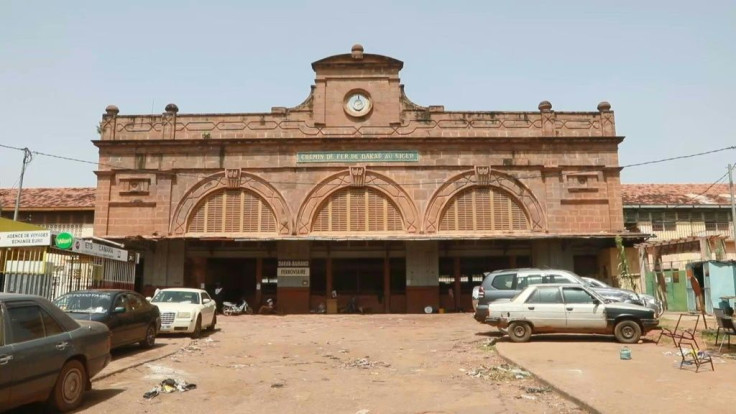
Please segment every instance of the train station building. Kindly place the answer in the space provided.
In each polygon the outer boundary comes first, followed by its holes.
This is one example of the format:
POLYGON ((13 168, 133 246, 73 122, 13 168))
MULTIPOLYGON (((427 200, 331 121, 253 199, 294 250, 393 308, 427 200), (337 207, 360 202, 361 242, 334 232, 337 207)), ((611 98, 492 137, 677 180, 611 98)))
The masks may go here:
POLYGON ((409 99, 399 77, 404 62, 386 56, 364 53, 363 47, 355 44, 350 53, 331 56, 312 63, 316 78, 306 99, 297 106, 274 107, 263 113, 189 114, 170 103, 160 115, 126 115, 110 104, 100 123, 99 162, 94 219, 94 235, 122 243, 143 253, 139 267, 145 288, 181 286, 210 288, 220 282, 233 300, 243 297, 255 306, 270 296, 284 312, 309 313, 336 293, 340 308, 355 296, 362 307, 377 313, 422 312, 426 307, 470 310, 472 286, 481 283, 483 272, 505 268, 534 266, 569 269, 585 275, 606 276, 612 273, 610 256, 615 236, 636 237, 641 235, 624 232, 618 147, 624 138, 617 135, 611 105, 602 101, 594 111, 557 111, 545 100, 532 111, 450 111, 439 105, 424 106, 409 99))

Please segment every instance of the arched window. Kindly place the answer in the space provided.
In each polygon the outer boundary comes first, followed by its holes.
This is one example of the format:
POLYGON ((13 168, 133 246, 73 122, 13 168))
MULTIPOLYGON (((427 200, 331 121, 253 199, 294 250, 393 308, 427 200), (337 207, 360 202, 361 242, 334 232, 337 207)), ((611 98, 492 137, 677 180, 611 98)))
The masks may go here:
POLYGON ((210 194, 195 207, 189 221, 188 233, 276 233, 276 223, 275 216, 269 205, 259 196, 247 190, 236 189, 234 190, 223 190, 210 194))
POLYGON ((529 230, 528 218, 519 203, 504 192, 496 190, 491 187, 474 187, 458 193, 448 204, 442 214, 440 222, 440 231, 500 231, 529 230))
POLYGON ((370 188, 349 188, 338 191, 332 195, 320 206, 312 227, 312 231, 317 232, 371 232, 404 231, 402 218, 397 206, 382 193, 370 188))

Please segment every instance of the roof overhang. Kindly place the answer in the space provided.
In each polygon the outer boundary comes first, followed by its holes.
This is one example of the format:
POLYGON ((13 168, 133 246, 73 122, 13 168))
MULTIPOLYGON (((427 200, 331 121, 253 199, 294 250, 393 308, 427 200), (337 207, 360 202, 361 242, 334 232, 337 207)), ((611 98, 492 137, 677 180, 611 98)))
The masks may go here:
POLYGON ((265 241, 393 241, 440 240, 506 240, 510 241, 553 240, 612 240, 619 236, 629 241, 644 240, 650 238, 651 234, 641 233, 563 233, 485 234, 454 234, 450 233, 444 234, 378 234, 373 233, 364 235, 348 234, 313 234, 304 236, 282 235, 220 234, 191 234, 168 236, 124 236, 108 235, 104 238, 119 241, 129 240, 134 241, 151 241, 192 239, 206 241, 231 241, 236 242, 265 241))
POLYGON ((731 205, 715 204, 696 204, 698 205, 690 204, 686 205, 676 204, 624 204, 623 207, 625 209, 729 209, 730 211, 731 205))

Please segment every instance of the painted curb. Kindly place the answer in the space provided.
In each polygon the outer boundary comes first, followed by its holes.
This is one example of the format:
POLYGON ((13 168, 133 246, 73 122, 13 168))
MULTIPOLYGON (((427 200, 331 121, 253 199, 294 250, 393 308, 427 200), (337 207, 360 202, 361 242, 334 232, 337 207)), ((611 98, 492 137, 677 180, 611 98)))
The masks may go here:
POLYGON ((191 341, 185 345, 180 348, 168 353, 147 359, 143 360, 137 362, 100 375, 95 376, 90 382, 94 383, 98 381, 120 373, 132 368, 133 368, 155 361, 171 356, 179 352, 183 349, 187 347, 192 345, 195 341, 191 341))
POLYGON ((495 348, 498 355, 503 359, 509 363, 517 366, 532 373, 537 380, 556 391, 557 392, 567 399, 575 403, 594 414, 600 414, 602 412, 579 398, 556 386, 550 381, 524 366, 524 365, 503 354, 497 345, 495 348))

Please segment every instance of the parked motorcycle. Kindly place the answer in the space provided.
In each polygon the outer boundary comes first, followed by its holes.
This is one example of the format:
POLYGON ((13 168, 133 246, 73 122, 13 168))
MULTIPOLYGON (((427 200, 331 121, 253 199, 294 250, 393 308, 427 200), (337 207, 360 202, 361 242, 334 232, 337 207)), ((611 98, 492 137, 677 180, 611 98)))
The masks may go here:
POLYGON ((237 315, 245 313, 246 314, 252 314, 253 310, 247 303, 244 298, 239 304, 226 301, 223 302, 223 314, 226 316, 237 315))

